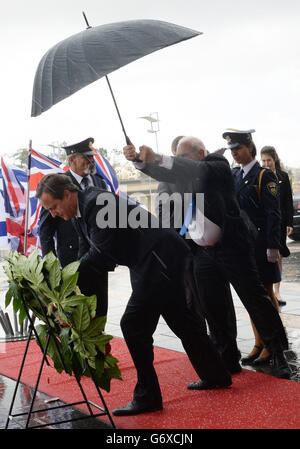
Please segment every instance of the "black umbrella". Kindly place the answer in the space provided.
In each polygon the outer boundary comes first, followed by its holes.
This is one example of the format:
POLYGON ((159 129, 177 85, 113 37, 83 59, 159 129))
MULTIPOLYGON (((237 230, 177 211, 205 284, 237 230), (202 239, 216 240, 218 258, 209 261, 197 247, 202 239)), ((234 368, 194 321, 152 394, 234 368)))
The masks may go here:
POLYGON ((90 27, 84 14, 87 25, 87 29, 60 42, 50 49, 41 60, 36 71, 33 89, 32 106, 31 116, 37 116, 77 91, 104 76, 106 77, 118 114, 127 143, 129 142, 107 75, 125 65, 146 55, 166 47, 194 37, 203 33, 170 23, 154 20, 133 20, 103 25, 95 27, 90 27))

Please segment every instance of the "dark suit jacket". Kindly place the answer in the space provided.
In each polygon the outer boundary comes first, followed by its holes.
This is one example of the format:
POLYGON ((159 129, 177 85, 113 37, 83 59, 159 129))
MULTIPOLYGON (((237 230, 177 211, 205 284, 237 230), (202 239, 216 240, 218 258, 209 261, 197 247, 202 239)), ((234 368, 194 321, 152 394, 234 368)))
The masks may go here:
POLYGON ((182 198, 183 198, 182 192, 178 192, 178 187, 176 184, 164 182, 160 182, 157 189, 156 206, 156 213, 161 227, 170 227, 174 229, 179 232, 182 226, 184 215, 182 198))
POLYGON ((184 158, 175 157, 173 166, 171 170, 159 166, 155 164, 147 164, 143 171, 157 180, 176 184, 179 191, 187 193, 204 193, 204 213, 206 217, 221 227, 222 232, 220 244, 225 248, 234 247, 240 250, 247 250, 249 246, 250 240, 244 220, 240 215, 240 210, 235 195, 233 177, 227 159, 220 154, 212 153, 200 161, 195 161, 184 158))
POLYGON ((257 228, 259 232, 257 244, 265 248, 280 248, 280 219, 279 190, 277 180, 274 174, 270 169, 266 169, 262 176, 260 193, 258 195, 259 183, 259 176, 264 167, 257 162, 246 175, 241 183, 238 183, 239 168, 233 170, 233 174, 235 181, 235 186, 237 198, 241 209, 245 211, 251 220, 257 228))
POLYGON ((290 251, 288 247, 286 242, 287 238, 286 231, 287 226, 293 226, 293 201, 292 190, 289 178, 288 173, 281 170, 276 170, 276 174, 278 178, 279 185, 280 203, 281 218, 280 241, 280 252, 283 257, 287 257, 290 255, 290 251))
MULTIPOLYGON (((57 256, 62 266, 62 267, 78 259, 78 253, 79 247, 78 240, 78 236, 71 221, 66 221, 59 217, 53 218, 49 212, 42 207, 40 214, 39 233, 43 257, 51 251, 57 256), (57 243, 55 246, 55 238, 57 243)), ((104 179, 98 174, 94 174, 92 178, 95 185, 104 189, 107 188, 104 179)), ((80 187, 80 186, 69 170, 65 174, 71 178, 74 184, 80 187)))
POLYGON ((81 218, 75 219, 81 231, 80 238, 87 250, 82 255, 79 270, 87 270, 91 265, 102 271, 111 269, 115 264, 124 265, 138 273, 143 274, 145 262, 149 256, 156 258, 159 264, 168 268, 172 265, 176 265, 177 261, 168 259, 166 248, 171 247, 174 252, 178 247, 178 258, 189 252, 188 248, 175 231, 160 229, 156 218, 143 208, 129 203, 124 199, 114 194, 95 187, 90 187, 83 191, 78 192, 78 201, 81 218), (137 226, 131 221, 135 215, 139 223, 143 223, 142 227, 137 226), (106 227, 100 216, 104 219, 112 219, 111 224, 106 227), (104 214, 108 211, 113 214, 109 218, 104 214))
POLYGON ((291 185, 288 174, 284 171, 280 170, 275 170, 278 178, 280 194, 281 221, 283 226, 293 226, 293 198, 291 185))

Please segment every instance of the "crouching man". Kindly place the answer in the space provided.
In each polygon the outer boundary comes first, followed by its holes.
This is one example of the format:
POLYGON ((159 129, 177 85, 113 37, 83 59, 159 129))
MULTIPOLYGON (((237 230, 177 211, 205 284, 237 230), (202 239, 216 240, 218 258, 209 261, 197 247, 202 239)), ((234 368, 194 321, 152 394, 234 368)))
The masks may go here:
POLYGON ((79 270, 87 270, 89 266, 97 267, 102 271, 114 264, 128 266, 134 276, 133 290, 121 321, 121 328, 137 372, 137 381, 131 402, 112 411, 114 415, 122 416, 160 410, 163 408, 161 392, 156 372, 153 365, 154 354, 152 337, 161 315, 173 332, 179 337, 192 365, 200 379, 188 385, 190 389, 203 390, 231 386, 231 376, 226 370, 218 353, 206 332, 200 319, 190 311, 186 303, 184 281, 184 265, 189 249, 183 239, 173 230, 159 228, 153 216, 145 210, 110 192, 105 191, 97 187, 90 187, 81 192, 72 182, 69 177, 59 174, 44 176, 38 185, 36 195, 42 206, 50 212, 53 217, 59 216, 65 220, 73 220, 80 237, 88 249, 80 261, 79 270))

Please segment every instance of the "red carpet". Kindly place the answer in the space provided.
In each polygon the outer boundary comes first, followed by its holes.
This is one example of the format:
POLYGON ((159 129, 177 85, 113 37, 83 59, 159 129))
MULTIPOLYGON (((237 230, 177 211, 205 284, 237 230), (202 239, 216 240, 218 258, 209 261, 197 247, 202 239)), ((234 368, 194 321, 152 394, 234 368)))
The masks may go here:
MULTIPOLYGON (((133 429, 300 429, 299 401, 300 397, 300 384, 293 381, 283 380, 267 375, 244 370, 240 374, 233 376, 233 385, 230 389, 206 391, 190 391, 185 387, 190 382, 198 379, 185 354, 155 347, 155 364, 163 394, 164 410, 156 413, 150 413, 129 417, 113 417, 116 428, 133 429)), ((119 365, 124 381, 113 380, 110 393, 103 392, 109 411, 130 401, 136 380, 136 375, 125 342, 121 339, 115 337, 112 341, 112 354, 119 359, 119 365)), ((68 403, 83 400, 75 380, 66 374, 59 375, 56 370, 45 365, 39 387, 40 391, 68 403)), ((11 343, 0 343, 0 373, 16 380, 26 342, 13 342, 11 343)), ((32 340, 21 380, 26 385, 34 386, 41 359, 41 353, 36 343, 32 340)), ((89 399, 101 405, 92 382, 85 378, 82 383, 89 399)), ((82 409, 86 411, 84 404, 82 409)))

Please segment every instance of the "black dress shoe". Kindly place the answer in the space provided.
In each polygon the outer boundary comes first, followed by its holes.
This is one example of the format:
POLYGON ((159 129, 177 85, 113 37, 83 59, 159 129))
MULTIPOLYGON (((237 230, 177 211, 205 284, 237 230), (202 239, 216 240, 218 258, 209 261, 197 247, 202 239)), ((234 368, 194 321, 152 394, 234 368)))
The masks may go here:
POLYGON ((156 405, 152 405, 140 404, 134 400, 129 403, 119 408, 114 409, 112 412, 113 415, 118 416, 126 416, 139 414, 149 412, 153 412, 158 411, 163 409, 162 404, 156 405))
POLYGON ((283 353, 284 352, 277 352, 273 354, 272 359, 272 364, 274 369, 274 373, 276 377, 285 379, 289 379, 291 376, 292 372, 287 362, 283 353))
POLYGON ((207 390, 221 388, 227 388, 232 385, 232 381, 233 380, 229 379, 226 381, 219 382, 217 383, 213 383, 206 381, 201 381, 190 383, 187 388, 191 390, 207 390))
POLYGON ((252 365, 254 361, 258 358, 263 349, 263 346, 254 345, 256 346, 254 346, 257 350, 257 352, 253 355, 249 355, 241 359, 242 366, 243 365, 252 365))

